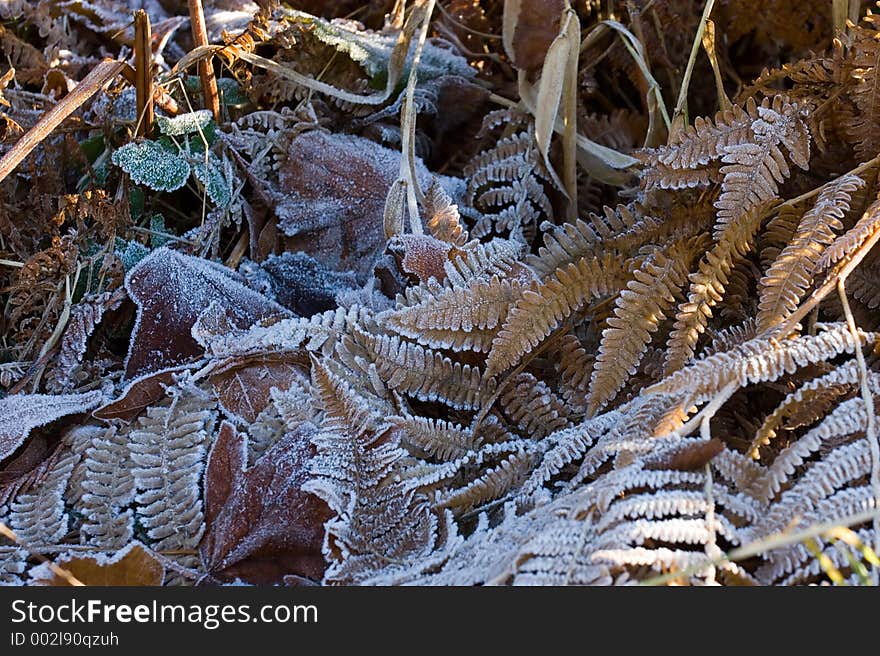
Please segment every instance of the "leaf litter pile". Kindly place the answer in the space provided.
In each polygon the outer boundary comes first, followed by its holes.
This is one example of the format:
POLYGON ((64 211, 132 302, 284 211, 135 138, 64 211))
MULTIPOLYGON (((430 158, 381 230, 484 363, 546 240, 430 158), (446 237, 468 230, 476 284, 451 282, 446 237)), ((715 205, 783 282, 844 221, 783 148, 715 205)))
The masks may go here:
POLYGON ((263 0, 10 0, 0 6, 0 582, 13 585, 398 584, 434 585, 675 583, 741 585, 876 583, 880 569, 880 453, 877 422, 880 366, 880 25, 872 3, 842 0, 438 0, 280 3, 263 0))

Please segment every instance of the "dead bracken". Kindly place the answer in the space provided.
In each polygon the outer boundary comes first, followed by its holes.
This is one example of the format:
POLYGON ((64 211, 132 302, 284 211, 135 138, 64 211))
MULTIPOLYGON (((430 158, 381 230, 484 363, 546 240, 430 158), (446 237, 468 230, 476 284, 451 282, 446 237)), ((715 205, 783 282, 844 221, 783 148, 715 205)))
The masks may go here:
POLYGON ((14 0, 0 6, 0 583, 17 585, 420 584, 424 585, 669 583, 741 585, 876 584, 880 575, 880 451, 876 419, 880 384, 880 24, 870 1, 402 0, 344 1, 143 0, 135 9, 122 0, 14 0))

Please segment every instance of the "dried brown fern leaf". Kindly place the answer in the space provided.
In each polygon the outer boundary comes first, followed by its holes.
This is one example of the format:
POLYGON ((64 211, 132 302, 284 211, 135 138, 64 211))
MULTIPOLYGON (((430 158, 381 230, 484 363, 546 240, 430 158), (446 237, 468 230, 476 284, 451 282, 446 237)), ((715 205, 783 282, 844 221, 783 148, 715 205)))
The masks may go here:
POLYGON ((667 374, 677 371, 693 357, 700 337, 705 330, 712 313, 712 308, 722 300, 736 261, 744 257, 751 249, 760 226, 761 212, 758 208, 739 220, 735 230, 731 228, 729 237, 717 242, 703 257, 698 264, 697 270, 689 275, 690 285, 687 300, 679 306, 674 327, 668 338, 664 367, 667 374))
POLYGON ((591 299, 613 293, 623 286, 629 272, 635 263, 618 259, 607 253, 604 257, 582 258, 578 263, 559 268, 542 283, 533 283, 523 290, 522 294, 511 309, 498 335, 493 341, 492 348, 487 359, 486 376, 493 376, 516 364, 523 355, 535 347, 561 325, 564 320, 584 307, 591 299))
POLYGON ((499 397, 499 406, 512 423, 529 439, 539 439, 572 424, 570 414, 565 404, 550 388, 547 384, 528 372, 517 374, 514 380, 499 397))
POLYGON ((865 184, 861 178, 851 175, 844 175, 823 188, 813 207, 804 214, 793 236, 767 271, 761 282, 759 309, 757 317, 757 328, 760 333, 780 323, 797 308, 811 282, 824 247, 831 245, 836 235, 843 227, 842 219, 849 210, 852 193, 865 184))
POLYGON ((47 377, 47 388, 57 393, 69 393, 81 382, 76 376, 85 355, 89 338, 103 318, 105 313, 117 309, 126 296, 123 289, 115 292, 105 292, 101 294, 86 296, 71 309, 59 352, 47 377))
POLYGON ((718 112, 712 121, 698 116, 693 125, 678 132, 666 147, 642 151, 636 155, 646 164, 642 179, 643 186, 648 190, 657 187, 671 189, 694 186, 688 183, 697 175, 709 176, 708 164, 725 156, 728 147, 750 141, 752 123, 757 115, 757 104, 750 98, 745 109, 735 105, 729 110, 718 112))
POLYGON ((611 401, 637 369, 651 340, 685 283, 693 258, 704 249, 707 239, 705 235, 673 244, 669 249, 655 251, 633 274, 633 278, 617 297, 613 316, 607 320, 608 327, 604 330, 592 374, 587 402, 587 412, 591 416, 611 401))
POLYGON ((857 251, 880 230, 880 200, 876 200, 868 208, 853 228, 839 237, 826 249, 817 262, 817 271, 825 271, 832 267, 841 267, 848 261, 849 257, 857 251))
POLYGON ((479 448, 482 442, 482 435, 475 435, 471 430, 444 420, 410 415, 390 417, 388 421, 403 432, 402 440, 406 445, 414 447, 428 456, 443 461, 448 461, 463 457, 479 448))
POLYGON ((779 256, 784 248, 794 236, 802 220, 807 209, 803 203, 782 204, 776 214, 766 225, 761 235, 762 248, 760 256, 762 267, 767 270, 779 256))
POLYGON ((757 115, 751 123, 753 138, 746 141, 729 145, 724 149, 721 172, 724 177, 721 196, 715 203, 718 213, 715 231, 716 239, 720 239, 726 226, 755 208, 776 198, 778 193, 778 186, 790 176, 790 170, 780 147, 785 146, 792 161, 804 170, 809 167, 810 137, 799 106, 789 102, 785 96, 775 96, 771 105, 767 99, 756 110, 757 115))
POLYGON ((877 281, 880 280, 880 251, 873 249, 850 275, 847 280, 847 290, 856 299, 868 308, 873 310, 880 307, 880 286, 877 281))
POLYGON ((705 329, 713 307, 721 300, 735 261, 750 250, 760 225, 763 209, 778 196, 778 187, 791 173, 780 146, 785 146, 791 159, 802 168, 807 168, 809 156, 809 134, 798 107, 777 95, 771 105, 768 99, 755 109, 755 117, 751 124, 752 140, 728 146, 722 159, 724 179, 721 196, 715 203, 718 212, 715 230, 716 245, 700 262, 698 271, 691 275, 691 285, 688 299, 679 308, 674 329, 669 339, 666 366, 667 373, 673 372, 693 357, 699 337, 705 329))
POLYGON ((640 246, 658 240, 668 229, 664 221, 644 214, 643 208, 636 205, 630 206, 620 205, 613 209, 606 206, 602 215, 590 213, 588 222, 580 219, 559 226, 541 225, 545 231, 543 237, 544 245, 539 248, 537 255, 529 254, 524 261, 543 279, 561 267, 578 261, 584 257, 596 256, 614 250, 626 254, 636 251, 640 246))
POLYGON ((456 362, 438 352, 407 341, 397 336, 376 335, 355 331, 355 338, 369 353, 383 382, 390 388, 404 394, 408 394, 424 401, 440 401, 458 409, 479 409, 482 398, 494 391, 494 380, 481 372, 478 367, 456 362))
POLYGON ((516 451, 501 459, 496 465, 486 467, 476 479, 459 488, 452 489, 442 494, 433 502, 436 509, 451 509, 457 514, 465 513, 479 506, 502 497, 521 484, 529 474, 535 461, 535 453, 527 451, 516 451))
POLYGON ((725 389, 744 387, 749 384, 773 381, 808 365, 829 360, 843 353, 850 353, 866 344, 876 343, 877 337, 875 333, 859 332, 859 343, 855 342, 846 324, 819 324, 819 334, 777 340, 772 337, 759 337, 744 343, 728 352, 718 353, 694 362, 649 388, 647 392, 657 392, 687 395, 691 403, 699 405, 713 398, 725 389))
POLYGON ((424 285, 417 295, 408 290, 407 305, 378 315, 377 320, 381 326, 433 348, 462 348, 486 351, 497 328, 507 315, 510 307, 521 294, 523 283, 515 279, 509 280, 493 276, 489 278, 475 278, 467 282, 465 286, 444 287, 436 283, 424 285), (474 333, 471 340, 469 333, 474 333))
POLYGON ((585 404, 594 358, 585 348, 576 335, 570 333, 563 336, 548 348, 547 355, 548 359, 553 362, 559 376, 558 387, 564 399, 574 412, 584 412, 586 408, 585 404))
POLYGON ((856 389, 859 381, 859 372, 856 361, 852 360, 806 383, 788 395, 764 421, 756 433, 748 452, 750 456, 756 459, 760 459, 760 450, 770 444, 781 428, 792 430, 817 420, 824 416, 831 406, 856 389))
POLYGON ((878 41, 877 16, 869 13, 861 25, 854 27, 851 35, 852 67, 850 74, 856 83, 851 90, 851 98, 856 110, 844 126, 849 140, 854 146, 857 156, 863 161, 873 158, 880 150, 880 104, 876 101, 880 93, 880 41, 878 41))

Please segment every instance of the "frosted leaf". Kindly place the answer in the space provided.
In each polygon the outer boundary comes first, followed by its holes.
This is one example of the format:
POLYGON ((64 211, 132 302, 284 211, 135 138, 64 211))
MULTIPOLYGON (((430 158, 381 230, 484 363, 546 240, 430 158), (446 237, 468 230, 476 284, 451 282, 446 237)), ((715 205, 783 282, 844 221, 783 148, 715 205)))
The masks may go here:
MULTIPOLYGON (((397 41, 397 34, 385 34, 364 30, 362 25, 354 21, 340 19, 328 21, 297 10, 283 10, 286 19, 304 24, 319 41, 334 48, 362 66, 366 73, 372 78, 384 75, 387 71, 392 51, 397 41)), ((466 59, 451 49, 442 46, 442 41, 428 40, 424 46, 418 70, 419 81, 424 81, 451 74, 469 78, 475 76, 475 70, 469 66, 466 59)), ((402 77, 406 78, 415 50, 417 40, 413 39, 402 77)))
POLYGON ((126 272, 132 269, 136 264, 149 255, 150 251, 146 246, 134 240, 128 241, 117 237, 115 244, 115 254, 119 257, 122 262, 126 272))
POLYGON ((288 433, 271 447, 253 466, 247 467, 248 437, 224 421, 207 463, 204 488, 206 530, 199 547, 206 570, 224 580, 240 577, 255 583, 272 583, 291 573, 315 580, 320 579, 325 566, 321 553, 325 522, 332 516, 324 502, 300 488, 309 478, 308 462, 313 452, 310 439, 316 428, 308 424, 288 433))
POLYGON ((280 255, 272 255, 260 263, 246 261, 240 266, 240 271, 246 278, 251 287, 266 294, 284 306, 302 316, 309 316, 336 308, 336 296, 341 292, 357 289, 355 277, 349 272, 342 273, 329 269, 313 258, 302 252, 286 252, 280 255))
POLYGON ((242 329, 249 327, 261 319, 288 314, 285 309, 246 286, 240 276, 228 268, 197 257, 188 256, 165 248, 154 251, 127 274, 125 285, 130 297, 138 307, 137 319, 126 363, 126 376, 130 378, 193 360, 202 353, 202 348, 192 337, 191 330, 199 315, 214 301, 227 312, 232 325, 242 329))
MULTIPOLYGON (((159 248, 167 244, 171 239, 159 233, 169 234, 169 231, 165 224, 165 220, 162 214, 153 214, 150 220, 150 230, 154 232, 150 236, 150 243, 153 248, 159 248)), ((126 271, 130 269, 130 267, 126 267, 126 271)), ((148 254, 148 250, 144 255, 148 254)))
POLYGON ((212 114, 210 110, 198 110, 169 118, 161 116, 157 116, 157 123, 162 134, 170 136, 179 136, 198 132, 205 129, 212 119, 212 114))
POLYGON ((0 399, 0 461, 13 453, 24 441, 33 429, 49 423, 68 415, 83 413, 97 407, 103 397, 100 391, 95 391, 83 394, 59 395, 20 395, 10 396, 0 399))
POLYGON ((233 191, 233 178, 230 162, 226 159, 220 159, 214 152, 209 152, 207 165, 203 158, 198 158, 192 163, 193 174, 205 187, 208 196, 217 207, 226 208, 231 203, 233 191))
POLYGON ((184 186, 190 174, 191 170, 189 163, 177 153, 153 141, 144 141, 139 143, 129 143, 116 150, 112 156, 113 163, 123 169, 131 178, 133 182, 146 186, 156 191, 174 191, 184 186))
MULTIPOLYGON (((302 250, 329 268, 339 271, 353 271, 362 282, 372 273, 373 262, 385 246, 384 217, 386 197, 399 172, 401 153, 359 136, 310 131, 292 140, 280 172, 280 190, 283 195, 276 207, 280 230, 291 239, 287 240, 288 250, 302 250)), ((439 182, 454 200, 465 184, 456 178, 440 177, 439 182)), ((423 189, 431 186, 432 176, 422 161, 416 157, 416 174, 423 189)))
POLYGON ((134 123, 137 119, 136 102, 136 90, 133 86, 123 90, 113 102, 113 109, 107 114, 118 121, 130 122, 134 123))

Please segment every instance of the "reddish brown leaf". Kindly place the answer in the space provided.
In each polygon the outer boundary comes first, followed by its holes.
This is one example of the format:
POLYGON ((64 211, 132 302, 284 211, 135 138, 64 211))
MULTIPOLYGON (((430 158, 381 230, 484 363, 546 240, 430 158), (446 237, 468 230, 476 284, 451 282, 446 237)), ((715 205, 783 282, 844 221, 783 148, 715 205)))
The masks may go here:
MULTIPOLYGON (((101 556, 92 556, 74 557, 70 555, 64 556, 55 561, 56 565, 70 573, 80 582, 88 586, 158 586, 162 584, 164 573, 164 566, 143 545, 133 542, 109 557, 101 556)), ((32 571, 32 584, 46 586, 71 586, 70 582, 43 565, 32 571)))
POLYGON ((153 252, 130 271, 126 279, 126 287, 130 296, 138 307, 137 319, 126 363, 126 376, 130 378, 191 361, 201 354, 202 350, 191 334, 191 328, 201 312, 213 302, 218 303, 228 311, 236 328, 247 328, 263 318, 288 314, 285 309, 246 286, 239 275, 227 268, 209 261, 162 248, 153 252))
POLYGON ((270 393, 272 386, 288 390, 292 378, 302 376, 301 371, 308 368, 308 361, 306 357, 295 354, 271 354, 242 359, 229 365, 210 377, 210 381, 223 409, 232 416, 242 419, 248 423, 254 422, 270 401, 270 393), (300 368, 295 365, 298 361, 300 368))
POLYGON ((147 408, 165 395, 165 387, 174 384, 174 375, 187 370, 188 366, 177 366, 143 376, 132 381, 125 389, 119 398, 93 411, 93 416, 99 419, 107 420, 118 419, 127 422, 131 421, 147 408))
POLYGON ((9 461, 0 471, 0 506, 6 505, 21 489, 28 487, 44 476, 57 458, 53 457, 58 451, 57 447, 53 454, 50 450, 49 440, 43 435, 37 432, 9 461))
POLYGON ((425 234, 406 234, 393 236, 388 243, 388 249, 401 259, 401 269, 408 274, 415 275, 421 283, 425 283, 429 278, 433 277, 442 282, 446 277, 444 266, 450 258, 450 253, 453 249, 452 245, 425 234))
POLYGON ((531 73, 536 72, 542 67, 547 52, 551 43, 558 35, 565 4, 562 0, 528 0, 520 3, 513 39, 513 47, 512 58, 515 66, 531 73))
POLYGON ((87 412, 97 406, 103 397, 100 391, 95 391, 82 394, 58 395, 15 395, 0 399, 0 462, 8 457, 23 443, 33 429, 47 424, 65 416, 87 412))
POLYGON ((206 530, 199 547, 206 570, 221 579, 241 578, 254 583, 279 583, 287 575, 295 575, 314 580, 320 579, 325 566, 321 552, 325 522, 333 515, 324 502, 300 489, 309 476, 307 466, 312 453, 309 437, 312 427, 304 427, 287 435, 268 450, 251 468, 247 469, 247 435, 238 433, 229 422, 223 422, 208 461, 205 477, 205 506, 206 530))
MULTIPOLYGON (((376 257, 385 245, 383 222, 386 195, 399 172, 400 153, 358 136, 310 131, 293 139, 280 174, 280 184, 284 199, 276 208, 281 230, 288 238, 287 251, 305 251, 327 267, 336 271, 354 271, 362 282, 372 269, 376 257)), ((429 188, 431 175, 419 159, 415 165, 422 188, 429 188)))

